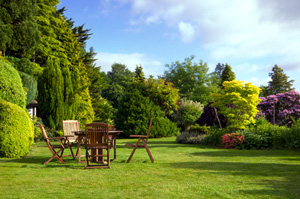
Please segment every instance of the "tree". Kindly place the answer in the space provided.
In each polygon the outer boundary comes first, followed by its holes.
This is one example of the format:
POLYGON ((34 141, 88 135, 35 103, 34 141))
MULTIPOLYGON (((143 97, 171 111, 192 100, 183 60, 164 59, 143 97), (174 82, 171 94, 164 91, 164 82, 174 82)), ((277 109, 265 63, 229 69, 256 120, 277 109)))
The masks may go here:
POLYGON ((225 68, 225 65, 220 63, 219 62, 216 66, 215 71, 216 74, 219 79, 221 79, 222 74, 225 68))
POLYGON ((272 72, 268 75, 271 77, 271 81, 268 82, 267 95, 271 95, 274 94, 287 92, 295 89, 292 87, 294 80, 287 81, 289 77, 285 74, 284 75, 283 69, 278 66, 275 64, 276 65, 272 68, 272 72))
POLYGON ((230 81, 235 80, 235 75, 233 71, 232 70, 231 66, 226 63, 226 65, 222 73, 221 78, 221 85, 223 88, 223 83, 226 81, 230 81))
POLYGON ((0 11, 0 51, 3 51, 3 55, 4 54, 21 58, 22 57, 31 58, 40 40, 40 33, 37 26, 36 17, 38 10, 36 0, 22 0, 16 1, 6 0, 2 0, 1 2, 0 11))
POLYGON ((169 116, 174 112, 172 111, 177 110, 178 106, 177 102, 179 101, 179 89, 174 88, 173 84, 170 82, 166 81, 163 79, 153 79, 151 76, 145 83, 144 88, 146 89, 142 89, 143 94, 145 97, 149 97, 152 102, 154 102, 154 104, 159 106, 164 113, 165 115, 169 116))
POLYGON ((175 87, 179 89, 180 97, 200 102, 204 104, 211 98, 209 96, 211 92, 216 92, 217 86, 214 81, 211 81, 211 74, 207 74, 209 69, 206 62, 205 64, 202 60, 198 63, 193 62, 194 56, 189 57, 191 58, 187 58, 182 62, 176 61, 176 62, 165 66, 169 69, 166 71, 164 71, 164 77, 167 81, 171 81, 175 87))
MULTIPOLYGON (((63 102, 64 119, 78 119, 83 126, 87 122, 92 122, 94 118, 94 113, 89 92, 89 83, 90 83, 84 63, 84 59, 82 55, 82 48, 84 45, 78 41, 79 35, 75 35, 73 32, 70 21, 66 20, 64 16, 62 16, 62 10, 55 10, 59 2, 58 0, 40 0, 38 3, 39 10, 37 18, 39 29, 41 33, 41 40, 34 56, 35 60, 43 67, 47 67, 47 61, 49 58, 55 60, 55 63, 58 63, 61 71, 64 84, 59 84, 64 88, 60 88, 63 92, 63 102)), ((42 108, 51 110, 52 107, 45 105, 42 108)), ((41 87, 37 87, 39 92, 43 92, 41 87)), ((53 106, 59 110, 59 104, 53 106)), ((57 84, 54 82, 46 82, 49 84, 57 84)), ((55 122, 57 118, 52 118, 55 122)), ((38 109, 41 111, 41 107, 38 109)), ((61 128, 61 125, 57 126, 61 128)), ((51 116, 56 117, 56 115, 51 116)))
POLYGON ((134 73, 133 74, 133 80, 134 82, 138 82, 142 83, 145 82, 146 79, 144 74, 142 66, 140 64, 139 66, 137 65, 134 73))
POLYGON ((39 112, 40 116, 44 119, 45 124, 53 129, 60 129, 62 124, 61 120, 65 119, 64 114, 64 92, 63 88, 64 80, 61 71, 59 61, 57 60, 48 59, 46 63, 47 65, 43 72, 42 76, 38 80, 38 87, 39 93, 38 97, 39 107, 39 112))
POLYGON ((128 86, 132 81, 133 74, 125 65, 117 63, 114 63, 111 67, 111 71, 107 72, 107 75, 109 84, 102 92, 102 96, 110 101, 113 107, 116 108, 118 107, 118 102, 121 98, 123 95, 125 91, 128 86))
POLYGON ((160 109, 160 107, 154 104, 148 97, 144 97, 140 90, 136 89, 132 89, 125 93, 120 102, 118 109, 116 113, 115 120, 116 128, 123 129, 125 135, 136 134, 146 134, 147 132, 149 120, 151 118, 153 118, 153 124, 151 130, 150 137, 158 137, 173 136, 179 133, 176 124, 172 123, 168 118, 164 117, 164 113, 160 109))
POLYGON ((233 130, 240 129, 245 129, 247 125, 248 125, 254 122, 254 117, 258 111, 256 108, 260 100, 258 97, 259 95, 260 89, 250 83, 245 83, 242 81, 231 80, 233 81, 226 81, 222 84, 224 85, 223 94, 212 94, 215 102, 211 105, 220 109, 220 113, 224 115, 228 120, 230 129, 231 127, 233 130))

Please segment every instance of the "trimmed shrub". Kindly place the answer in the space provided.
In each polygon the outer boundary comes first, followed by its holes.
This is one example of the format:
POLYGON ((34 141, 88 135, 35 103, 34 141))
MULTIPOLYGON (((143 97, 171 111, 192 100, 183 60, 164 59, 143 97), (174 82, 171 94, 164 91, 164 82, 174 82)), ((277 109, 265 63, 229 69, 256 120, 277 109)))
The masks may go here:
POLYGON ((23 108, 25 108, 26 100, 26 95, 24 90, 22 86, 22 82, 19 74, 17 70, 10 65, 0 60, 0 99, 16 104, 23 108))
POLYGON ((34 141, 34 127, 32 121, 31 121, 28 113, 23 109, 16 105, 11 103, 4 100, 0 100, 0 157, 14 158, 23 157, 28 153, 30 148, 34 141))

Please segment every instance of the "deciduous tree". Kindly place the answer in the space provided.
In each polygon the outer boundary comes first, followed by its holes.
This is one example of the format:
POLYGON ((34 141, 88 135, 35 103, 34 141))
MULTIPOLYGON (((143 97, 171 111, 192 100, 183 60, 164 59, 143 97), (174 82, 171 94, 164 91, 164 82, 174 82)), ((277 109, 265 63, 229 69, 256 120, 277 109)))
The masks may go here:
POLYGON ((250 83, 245 83, 242 81, 231 80, 233 81, 226 81, 222 84, 224 85, 223 94, 212 94, 215 102, 211 105, 220 109, 220 113, 224 115, 228 120, 230 128, 235 129, 245 129, 247 125, 254 122, 254 117, 258 111, 256 107, 260 100, 258 97, 259 95, 260 89, 250 83))

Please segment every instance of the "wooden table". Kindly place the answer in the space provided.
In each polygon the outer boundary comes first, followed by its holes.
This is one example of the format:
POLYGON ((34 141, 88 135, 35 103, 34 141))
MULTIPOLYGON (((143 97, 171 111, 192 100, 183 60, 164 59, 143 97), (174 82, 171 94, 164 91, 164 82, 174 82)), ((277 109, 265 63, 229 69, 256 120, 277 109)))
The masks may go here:
MULTIPOLYGON (((78 137, 78 163, 81 163, 81 145, 83 144, 81 144, 85 137, 85 130, 82 130, 78 131, 73 131, 75 135, 79 136, 78 137)), ((114 152, 114 159, 110 160, 112 161, 116 160, 116 139, 117 135, 118 135, 124 131, 120 130, 110 130, 108 134, 112 136, 114 152)), ((85 157, 84 155, 83 157, 85 157)))

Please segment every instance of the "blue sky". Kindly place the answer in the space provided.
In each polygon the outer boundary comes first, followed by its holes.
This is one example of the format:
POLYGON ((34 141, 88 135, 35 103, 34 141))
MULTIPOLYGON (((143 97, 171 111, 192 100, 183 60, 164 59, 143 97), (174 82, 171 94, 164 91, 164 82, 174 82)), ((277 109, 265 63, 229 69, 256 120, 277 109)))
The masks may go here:
POLYGON ((299 93, 300 89, 300 42, 300 1, 296 0, 208 0, 99 0, 91 0, 87 1, 77 0, 61 0, 59 8, 65 6, 67 10, 64 15, 74 20, 76 25, 85 24, 85 29, 91 29, 92 36, 88 41, 88 47, 92 46, 97 53, 97 66, 101 66, 101 71, 111 71, 111 66, 114 62, 125 64, 132 72, 137 65, 141 64, 146 75, 162 75, 166 69, 165 65, 177 61, 183 62, 185 58, 195 54, 195 62, 202 60, 208 63, 210 71, 214 70, 217 63, 229 63, 236 75, 236 79, 247 82, 251 82, 255 85, 266 85, 270 80, 269 73, 275 64, 281 67, 288 76, 295 81, 294 86, 299 93))

